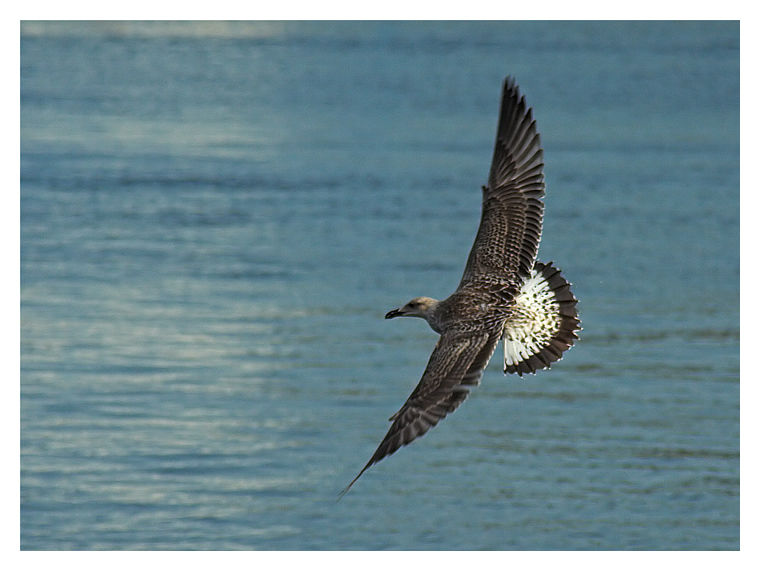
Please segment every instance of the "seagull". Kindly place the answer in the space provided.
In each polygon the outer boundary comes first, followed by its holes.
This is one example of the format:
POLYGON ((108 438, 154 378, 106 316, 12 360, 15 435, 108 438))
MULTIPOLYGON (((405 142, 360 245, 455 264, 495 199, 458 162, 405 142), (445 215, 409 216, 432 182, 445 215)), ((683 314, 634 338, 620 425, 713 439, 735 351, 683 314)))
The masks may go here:
POLYGON ((575 299, 568 283, 555 266, 536 261, 541 235, 545 193, 543 151, 533 115, 512 76, 504 79, 495 147, 487 185, 482 187, 482 212, 480 225, 459 285, 452 295, 443 301, 417 296, 401 307, 388 312, 384 318, 421 317, 440 335, 419 383, 398 412, 390 418, 392 425, 375 452, 353 481, 340 493, 341 498, 368 468, 424 434, 457 408, 467 397, 472 386, 478 385, 486 367, 501 340, 504 348, 504 373, 524 374, 547 368, 575 343, 580 326, 575 299))

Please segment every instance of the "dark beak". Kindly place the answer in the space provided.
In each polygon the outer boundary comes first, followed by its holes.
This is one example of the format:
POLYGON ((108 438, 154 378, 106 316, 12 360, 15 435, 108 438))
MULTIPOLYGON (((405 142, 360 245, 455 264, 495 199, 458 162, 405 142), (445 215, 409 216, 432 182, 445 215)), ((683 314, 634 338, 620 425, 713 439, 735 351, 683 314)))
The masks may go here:
POLYGON ((403 314, 399 309, 395 309, 390 311, 385 315, 385 319, 391 319, 400 316, 404 315, 403 314))

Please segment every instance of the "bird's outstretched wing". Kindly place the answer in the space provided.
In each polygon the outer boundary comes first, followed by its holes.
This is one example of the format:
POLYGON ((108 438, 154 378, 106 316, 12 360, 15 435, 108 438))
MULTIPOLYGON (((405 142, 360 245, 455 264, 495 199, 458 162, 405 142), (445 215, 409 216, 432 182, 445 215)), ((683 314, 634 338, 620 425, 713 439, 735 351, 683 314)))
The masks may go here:
POLYGON ((478 384, 485 368, 493 354, 500 337, 500 331, 495 333, 462 333, 458 331, 452 331, 443 334, 438 341, 420 381, 403 406, 390 419, 393 423, 372 457, 353 481, 340 493, 342 497, 368 468, 425 433, 447 415, 455 410, 469 395, 469 387, 478 384))
POLYGON ((487 186, 483 187, 482 215, 479 229, 465 268, 460 287, 486 274, 496 273, 501 277, 514 277, 516 273, 523 280, 529 276, 535 262, 541 234, 544 205, 542 199, 545 194, 543 153, 535 122, 513 78, 507 77, 504 83, 495 147, 487 186))

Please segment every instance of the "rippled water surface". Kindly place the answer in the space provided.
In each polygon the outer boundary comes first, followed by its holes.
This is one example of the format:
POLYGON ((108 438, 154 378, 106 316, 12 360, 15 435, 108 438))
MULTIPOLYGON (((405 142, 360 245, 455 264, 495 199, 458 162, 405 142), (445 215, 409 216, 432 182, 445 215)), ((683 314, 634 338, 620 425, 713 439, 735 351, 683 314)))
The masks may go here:
POLYGON ((21 29, 21 545, 23 549, 737 549, 739 545, 739 25, 734 23, 406 23, 94 24, 24 23, 21 29), (479 186, 486 182, 503 75, 514 74, 535 111, 545 150, 548 197, 540 259, 554 261, 574 284, 584 328, 581 341, 554 369, 529 378, 503 377, 497 357, 463 407, 424 437, 368 471, 339 503, 336 496, 365 463, 422 372, 436 337, 421 320, 383 321, 383 314, 419 294, 445 298, 457 284, 479 220, 479 186))

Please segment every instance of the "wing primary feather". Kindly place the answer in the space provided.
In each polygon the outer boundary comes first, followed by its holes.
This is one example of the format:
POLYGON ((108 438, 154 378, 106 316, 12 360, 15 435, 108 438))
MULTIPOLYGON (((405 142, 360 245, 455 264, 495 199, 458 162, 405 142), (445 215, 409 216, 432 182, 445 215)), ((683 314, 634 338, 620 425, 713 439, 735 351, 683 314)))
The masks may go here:
POLYGON ((492 334, 471 335, 463 335, 456 333, 442 335, 435 348, 419 383, 400 410, 389 419, 393 422, 386 435, 368 462, 351 482, 340 494, 339 498, 345 494, 369 467, 426 433, 448 415, 456 410, 469 394, 469 390, 465 385, 473 385, 477 383, 493 353, 501 335, 501 330, 492 334))
POLYGON ((540 138, 531 108, 528 107, 513 78, 509 76, 504 83, 493 155, 487 185, 483 187, 483 198, 481 222, 459 286, 461 288, 496 271, 512 280, 518 285, 528 277, 535 263, 542 231, 545 189, 544 174, 544 157, 540 138))

